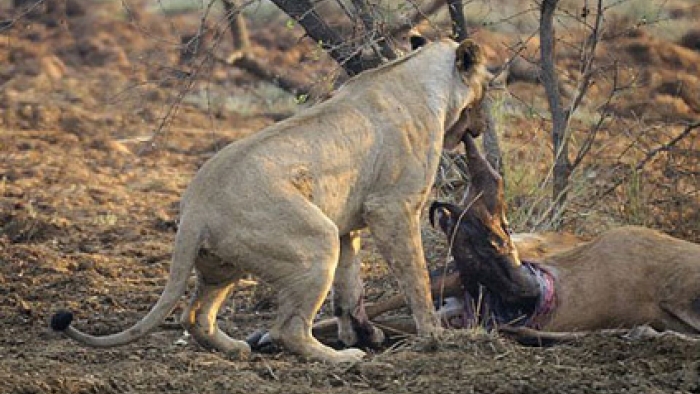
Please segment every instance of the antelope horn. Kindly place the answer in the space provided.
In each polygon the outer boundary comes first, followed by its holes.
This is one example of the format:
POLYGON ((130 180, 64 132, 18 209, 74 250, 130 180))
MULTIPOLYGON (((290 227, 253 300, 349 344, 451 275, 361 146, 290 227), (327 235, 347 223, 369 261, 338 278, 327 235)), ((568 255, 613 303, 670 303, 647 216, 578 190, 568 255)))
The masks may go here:
POLYGON ((473 137, 466 132, 462 139, 465 146, 467 158, 467 164, 474 190, 483 193, 483 195, 489 201, 498 201, 503 191, 503 185, 502 178, 494 168, 490 165, 486 159, 478 149, 473 137))

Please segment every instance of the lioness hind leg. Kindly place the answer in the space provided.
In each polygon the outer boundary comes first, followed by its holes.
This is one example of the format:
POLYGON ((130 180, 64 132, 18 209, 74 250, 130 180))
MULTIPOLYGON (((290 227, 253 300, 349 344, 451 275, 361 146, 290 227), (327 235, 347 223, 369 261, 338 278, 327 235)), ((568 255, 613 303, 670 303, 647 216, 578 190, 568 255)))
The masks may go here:
POLYGON ((338 328, 338 337, 345 346, 364 346, 375 347, 381 345, 384 341, 384 335, 382 331, 371 324, 364 307, 364 290, 361 275, 361 262, 357 256, 360 246, 360 237, 358 232, 353 232, 340 238, 340 257, 334 280, 333 291, 334 314, 337 318, 338 328))
POLYGON ((312 321, 330 289, 338 262, 340 246, 337 229, 334 224, 324 217, 324 221, 316 228, 297 240, 287 239, 294 246, 304 246, 305 254, 303 262, 292 262, 293 272, 287 272, 277 277, 272 286, 279 289, 279 300, 277 321, 270 331, 271 338, 289 350, 305 357, 331 362, 356 362, 365 355, 360 349, 350 349, 338 351, 324 345, 312 336, 312 321))
POLYGON ((230 337, 219 328, 216 321, 217 313, 221 306, 228 296, 233 288, 233 284, 229 283, 218 284, 214 285, 205 283, 199 274, 195 293, 189 305, 182 314, 181 323, 200 345, 229 354, 240 355, 247 355, 251 351, 250 347, 245 341, 235 340, 230 337))

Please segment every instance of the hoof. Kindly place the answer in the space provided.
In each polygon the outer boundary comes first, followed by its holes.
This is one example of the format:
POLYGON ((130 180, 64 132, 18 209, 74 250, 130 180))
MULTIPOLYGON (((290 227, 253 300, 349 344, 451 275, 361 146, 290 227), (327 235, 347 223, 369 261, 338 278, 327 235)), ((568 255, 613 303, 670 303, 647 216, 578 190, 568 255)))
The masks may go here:
POLYGON ((374 349, 374 350, 382 348, 386 344, 387 340, 386 336, 382 330, 373 325, 369 325, 368 329, 364 330, 358 330, 357 340, 355 344, 348 346, 348 347, 352 346, 357 347, 361 349, 374 349))
POLYGON ((262 353, 277 353, 282 349, 274 343, 268 331, 264 329, 259 329, 254 332, 245 339, 245 342, 249 345, 251 350, 255 352, 262 353))
POLYGON ((343 330, 339 327, 338 337, 340 344, 347 348, 352 347, 356 347, 366 349, 377 349, 382 347, 386 341, 386 337, 383 331, 372 324, 368 322, 361 324, 353 324, 350 330, 343 330))

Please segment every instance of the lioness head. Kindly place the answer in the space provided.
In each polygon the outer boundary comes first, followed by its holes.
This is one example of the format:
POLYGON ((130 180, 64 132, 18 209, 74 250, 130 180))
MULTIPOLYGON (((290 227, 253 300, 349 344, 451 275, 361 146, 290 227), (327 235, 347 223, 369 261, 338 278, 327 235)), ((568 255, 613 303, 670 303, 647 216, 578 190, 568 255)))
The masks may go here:
MULTIPOLYGON (((486 61, 483 49, 476 43, 468 38, 458 44, 453 42, 455 54, 452 81, 451 97, 449 97, 450 105, 447 109, 443 149, 451 150, 458 146, 463 137, 467 132, 474 137, 478 136, 486 129, 487 121, 487 115, 483 100, 491 75, 486 68, 486 61)), ((413 50, 419 49, 429 42, 420 35, 413 34, 409 40, 413 50)))
POLYGON ((486 69, 486 60, 482 48, 472 40, 466 39, 456 47, 455 69, 458 74, 458 78, 465 88, 461 95, 456 95, 454 104, 458 115, 452 124, 447 125, 444 141, 444 149, 454 149, 459 143, 467 132, 476 138, 486 129, 486 115, 483 100, 490 75, 486 69))
POLYGON ((443 59, 434 67, 429 66, 424 72, 431 73, 431 77, 442 82, 447 82, 447 89, 441 84, 443 91, 433 91, 427 90, 426 94, 434 97, 439 96, 447 105, 441 108, 445 120, 444 127, 443 149, 451 150, 457 147, 465 134, 477 137, 485 130, 488 122, 486 107, 483 100, 488 86, 492 79, 492 75, 486 68, 486 59, 483 48, 469 38, 459 43, 449 39, 443 39, 438 42, 431 43, 417 32, 412 32, 409 36, 409 42, 413 51, 426 50, 432 45, 436 45, 447 51, 454 51, 449 64, 442 63, 443 59))

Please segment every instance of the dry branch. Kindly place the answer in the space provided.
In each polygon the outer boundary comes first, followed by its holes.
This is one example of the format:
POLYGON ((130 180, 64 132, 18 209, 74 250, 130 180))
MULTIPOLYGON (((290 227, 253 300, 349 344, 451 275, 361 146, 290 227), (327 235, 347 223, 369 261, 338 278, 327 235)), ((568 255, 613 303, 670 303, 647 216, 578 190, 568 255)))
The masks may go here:
POLYGON ((233 47, 235 51, 248 51, 250 47, 250 40, 247 27, 241 11, 239 0, 221 0, 223 4, 227 19, 229 23, 229 27, 233 43, 233 47))
POLYGON ((229 65, 240 68, 260 79, 273 83, 282 89, 295 95, 306 94, 308 90, 308 87, 292 79, 277 74, 264 63, 260 61, 250 53, 250 41, 245 21, 241 13, 241 6, 239 0, 222 0, 233 41, 234 52, 226 60, 218 59, 229 65))
POLYGON ((285 77, 276 73, 266 64, 249 53, 241 52, 236 52, 227 59, 218 59, 226 64, 243 69, 256 77, 274 84, 280 88, 296 96, 300 95, 304 95, 308 93, 309 87, 293 79, 285 77))

